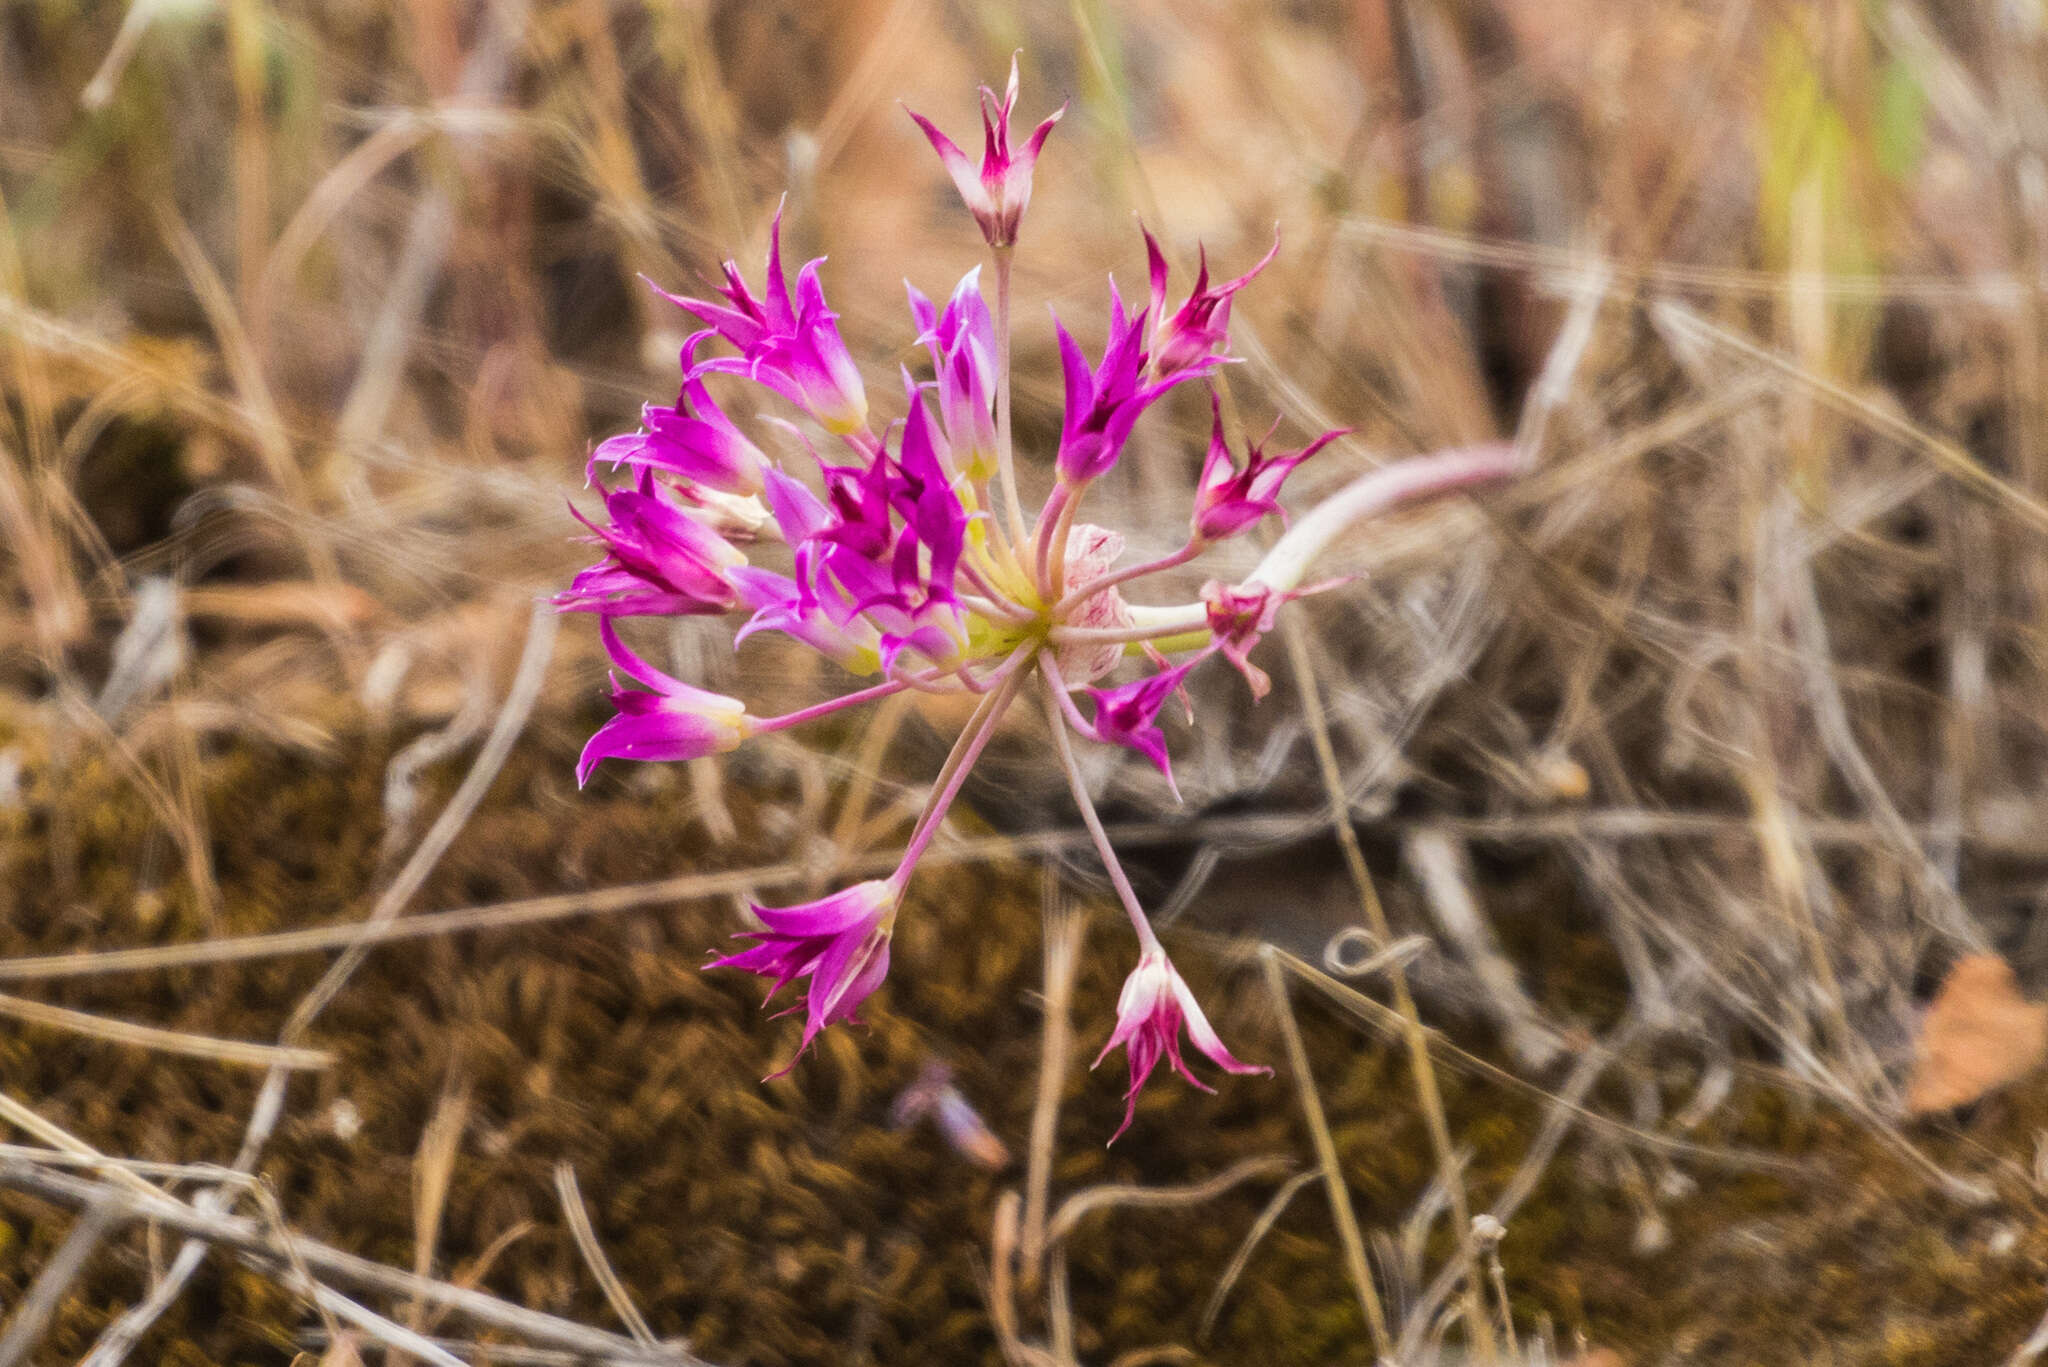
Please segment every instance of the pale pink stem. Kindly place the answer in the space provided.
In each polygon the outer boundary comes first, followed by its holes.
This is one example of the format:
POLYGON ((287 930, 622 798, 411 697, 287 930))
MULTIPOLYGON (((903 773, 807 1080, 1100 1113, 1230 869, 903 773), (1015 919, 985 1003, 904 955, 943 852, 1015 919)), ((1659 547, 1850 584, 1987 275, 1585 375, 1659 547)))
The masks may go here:
MULTIPOLYGON (((1052 549, 1056 531, 1062 523, 1069 503, 1078 493, 1078 487, 1061 478, 1056 483, 1039 515, 1037 523, 1033 569, 1041 594, 1050 599, 1055 594, 1052 567, 1055 553, 1052 549)), ((1056 553, 1063 564, 1065 548, 1062 543, 1056 553)))
POLYGON ((996 363, 996 405, 998 474, 1002 488, 1012 540, 1020 549, 1029 539, 1022 516, 1022 506, 1015 474, 1011 414, 1011 247, 997 247, 993 250, 997 283, 995 326, 997 352, 996 363))
POLYGON ((1028 672, 1011 664, 1027 657, 1033 646, 1020 647, 1004 665, 1009 671, 1000 688, 986 697, 957 740, 942 772, 940 787, 935 791, 910 838, 896 876, 905 879, 935 835, 945 815, 983 749, 994 734, 1028 672))
POLYGON ((1071 590, 1051 609, 1054 619, 1080 602, 1110 588, 1143 576, 1175 568, 1199 556, 1207 548, 1208 542, 1191 540, 1187 545, 1172 554, 1114 571, 1071 590))
POLYGON ((899 680, 911 691, 938 696, 956 696, 960 689, 944 682, 952 677, 953 671, 931 668, 912 675, 898 675, 899 680))
POLYGON ((1507 443, 1490 443, 1396 461, 1360 476, 1301 516, 1270 550, 1244 583, 1284 590, 1297 589, 1311 564, 1354 524, 1390 510, 1396 506, 1513 476, 1526 467, 1518 448, 1507 443))
POLYGON ((896 679, 832 699, 780 716, 758 719, 754 723, 754 732, 761 733, 777 731, 800 725, 839 710, 876 700, 901 691, 910 685, 904 680, 896 679))
POLYGON ((1072 496, 1063 505, 1051 539, 1053 553, 1049 562, 1049 582, 1045 596, 1057 599, 1064 594, 1068 544, 1072 525, 1087 487, 1086 481, 1075 485, 1072 496))
POLYGON ((1028 622, 1036 620, 1036 614, 1018 603, 974 566, 963 559, 959 566, 959 572, 987 600, 991 615, 999 615, 1016 622, 1028 622))
POLYGON ((1084 717, 1079 711, 1071 690, 1063 686, 1054 690, 1054 695, 1068 720, 1075 730, 1084 736, 1099 743, 1102 739, 1093 724, 1084 717))
POLYGON ((1075 759, 1059 701, 1066 691, 1050 653, 1041 656, 1041 666, 1047 693, 1047 714, 1057 753, 1084 823, 1132 924, 1142 950, 1147 952, 1160 948, 1159 942, 1106 834, 1075 759))
POLYGON ((977 675, 970 664, 963 663, 949 675, 970 693, 984 695, 997 686, 1008 673, 1007 665, 997 667, 986 677, 977 675))
MULTIPOLYGON (((899 674, 896 679, 907 687, 920 691, 949 694, 952 690, 941 687, 942 680, 971 677, 971 669, 966 665, 950 668, 934 666, 913 674, 899 674)), ((979 687, 970 686, 977 692, 986 692, 1026 660, 1027 648, 1035 643, 1028 642, 1016 650, 985 677, 979 680, 979 687)))
POLYGON ((975 674, 970 664, 964 664, 954 671, 954 675, 968 691, 978 694, 985 694, 998 685, 1011 671, 1010 663, 1006 662, 992 671, 985 677, 975 674))
POLYGON ((1207 627, 1207 618, 1205 613, 1183 619, 1126 628, 1084 628, 1055 625, 1049 629, 1047 638, 1053 645, 1079 645, 1121 643, 1126 644, 1157 639, 1202 630, 1207 627))
POLYGON ((842 439, 870 461, 880 456, 884 449, 882 441, 868 429, 864 428, 855 432, 847 434, 842 439))

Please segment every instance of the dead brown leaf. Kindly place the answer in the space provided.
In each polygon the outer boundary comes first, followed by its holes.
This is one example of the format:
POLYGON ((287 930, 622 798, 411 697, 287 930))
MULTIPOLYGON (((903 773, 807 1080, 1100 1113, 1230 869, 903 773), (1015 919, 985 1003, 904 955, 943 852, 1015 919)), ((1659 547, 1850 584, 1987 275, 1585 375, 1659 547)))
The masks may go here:
POLYGON ((1905 1098, 1909 1114, 1920 1115, 1948 1110, 1978 1099, 2029 1074, 2048 1057, 2048 1005, 2029 1002, 2020 995, 2013 969, 1998 955, 1978 954, 1959 959, 1940 987, 1923 1023, 1918 1056, 1905 1098))

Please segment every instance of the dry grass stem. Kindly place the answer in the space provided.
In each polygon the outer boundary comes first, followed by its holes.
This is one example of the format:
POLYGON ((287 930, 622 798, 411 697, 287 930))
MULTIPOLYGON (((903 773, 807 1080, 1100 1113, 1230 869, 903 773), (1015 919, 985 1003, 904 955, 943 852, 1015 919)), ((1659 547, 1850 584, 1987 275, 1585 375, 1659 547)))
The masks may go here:
POLYGON ((61 1244, 39 1270, 25 1294, 16 1302, 0 1336, 0 1367, 18 1367, 37 1346, 50 1319, 109 1233, 120 1223, 108 1199, 84 1207, 61 1244))
POLYGON ((1044 874, 1045 902, 1043 961, 1043 1020, 1040 1039, 1040 1060, 1028 1142, 1026 1183, 1020 1252, 1027 1288, 1037 1274, 1046 1244, 1046 1225, 1060 1101, 1066 1081, 1072 1047, 1071 1002, 1086 932, 1086 914, 1069 904, 1061 888, 1057 870, 1048 866, 1044 874))
POLYGON ((1058 1244, 1069 1238, 1080 1221, 1096 1211, 1125 1207, 1150 1208, 1172 1208, 1205 1203, 1245 1182, 1266 1176, 1277 1176, 1293 1166, 1291 1161, 1281 1155, 1264 1155, 1245 1159, 1206 1181, 1173 1187, 1162 1187, 1107 1184, 1078 1191, 1061 1202, 1049 1222, 1046 1235, 1048 1245, 1058 1244))
POLYGON ((1320 1167, 1295 1174, 1275 1192, 1252 1225, 1220 1277, 1204 1309, 1197 1332, 1197 1339, 1207 1339, 1232 1289, 1248 1264, 1258 1245, 1277 1222, 1297 1194, 1313 1181, 1327 1176, 1320 1167))
MULTIPOLYGON (((1483 1364, 1495 1361, 1491 1326, 1485 1311, 1479 1264, 1472 1243, 1469 1200, 1457 1165, 1425 1031, 1403 967, 1397 962, 1389 965, 1386 974, 1404 1030, 1411 1072, 1446 1196, 1465 1274, 1466 1324, 1476 1340, 1474 1350, 1483 1364)), ((1394 938, 1358 841, 1318 685, 1315 665, 1298 620, 1289 618, 1284 635, 1324 788, 1330 805, 1328 814, 1366 918, 1366 927, 1380 944, 1391 943, 1394 938)), ((1276 1003, 1291 1017, 1277 965, 1268 950, 1264 959, 1269 985, 1275 985, 1276 1003)), ((1290 1051, 1305 1087, 1309 1086, 1305 1055, 1290 1035, 1290 1051)), ((1385 1323, 1375 1335, 1384 1352, 1385 1323)))
MULTIPOLYGON (((295 1234, 297 1256, 313 1275, 379 1295, 414 1298, 543 1345, 584 1353, 597 1362, 694 1367, 698 1360, 673 1346, 650 1350, 628 1339, 504 1302, 486 1294, 380 1265, 295 1234)), ((0 1164, 0 1186, 77 1210, 102 1202, 120 1221, 152 1221, 207 1243, 229 1249, 260 1267, 282 1268, 290 1259, 276 1237, 255 1220, 205 1210, 160 1194, 131 1193, 107 1183, 74 1177, 12 1160, 0 1164)), ((435 1361, 454 1361, 420 1336, 404 1331, 406 1350, 435 1361)))
POLYGON ((574 1239, 587 1268, 597 1280, 607 1300, 637 1343, 650 1348, 656 1347, 658 1341, 605 1255, 591 1222, 572 1167, 565 1162, 557 1165, 555 1172, 557 1193, 574 1239))
POLYGON ((136 1048, 240 1066, 316 1072, 333 1066, 333 1054, 321 1050, 227 1040, 124 1021, 0 994, 0 1016, 136 1048))
POLYGON ((1280 1025, 1305 1120, 1314 1147, 1347 1270, 1354 1287, 1378 1359, 1386 1359, 1393 1345, 1384 1308, 1367 1259, 1365 1246, 1301 1035, 1278 963, 1278 951, 1269 945, 1261 948, 1261 961, 1267 987, 1280 1025))

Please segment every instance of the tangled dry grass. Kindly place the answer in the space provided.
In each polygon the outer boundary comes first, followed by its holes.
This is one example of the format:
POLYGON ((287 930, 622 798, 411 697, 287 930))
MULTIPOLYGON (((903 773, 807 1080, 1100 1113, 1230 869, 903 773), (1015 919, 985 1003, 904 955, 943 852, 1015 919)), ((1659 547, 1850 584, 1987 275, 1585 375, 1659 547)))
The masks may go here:
MULTIPOLYGON (((412 4, 37 0, 0 9, 0 908, 0 1189, 0 1362, 288 1360, 727 1362, 1560 1361, 1635 1361, 2029 1362, 2048 1346, 2038 1083, 1920 1120, 1901 1098, 1928 994, 1960 957, 1996 952, 2045 985, 2048 399, 2043 390, 2048 34, 2036 5, 1845 0, 1248 2, 423 0, 412 4), (1006 737, 907 923, 897 980, 868 1032, 831 1040, 792 1082, 755 1083, 783 1042, 740 986, 695 973, 747 894, 841 877, 887 851, 953 718, 892 705, 871 726, 573 792, 568 767, 601 678, 588 633, 532 607, 578 563, 563 511, 589 446, 671 382, 678 321, 636 284, 757 258, 778 195, 874 374, 908 354, 899 279, 943 291, 976 253, 897 97, 952 121, 1016 47, 1030 88, 1076 99, 1040 172, 1018 292, 1100 326, 1102 271, 1138 272, 1134 210, 1185 260, 1248 263, 1281 224, 1286 250, 1237 311, 1232 421, 1357 429, 1297 479, 1299 501, 1388 456, 1513 435, 1538 463, 1516 488, 1410 515, 1343 552, 1355 582, 1266 648, 1280 686, 1259 710, 1219 685, 1178 743, 1186 808, 1113 756, 1093 775, 1168 920, 1214 942, 1215 1001, 1283 1081, 1153 1098, 1113 1154, 1114 1089, 1077 1069, 1107 1016, 1118 966, 1084 916, 1094 870, 1032 735, 1006 737), (890 1104, 939 1058, 991 1129, 978 1151, 887 1126, 890 1104)), ((1206 419, 1193 404, 1141 435, 1112 495, 1169 550, 1206 419)), ((802 664, 679 632, 685 672, 773 705, 802 664)), ((1057 429, 1051 330, 1027 317, 1018 363, 1024 448, 1057 429)))

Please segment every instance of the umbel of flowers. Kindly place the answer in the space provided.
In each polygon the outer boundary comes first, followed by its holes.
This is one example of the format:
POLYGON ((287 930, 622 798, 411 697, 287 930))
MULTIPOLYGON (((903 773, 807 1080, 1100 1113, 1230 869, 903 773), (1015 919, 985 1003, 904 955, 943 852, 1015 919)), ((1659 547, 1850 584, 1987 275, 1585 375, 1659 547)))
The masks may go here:
POLYGON ((940 307, 912 287, 908 305, 929 376, 904 373, 880 423, 812 260, 786 279, 776 218, 759 295, 730 261, 713 298, 666 296, 703 325, 681 347, 682 388, 673 406, 646 406, 640 430, 602 442, 589 461, 604 514, 584 521, 603 556, 556 598, 563 609, 593 613, 612 662, 614 716, 589 739, 577 771, 583 782, 603 760, 678 761, 730 751, 751 738, 910 689, 977 697, 894 872, 799 906, 758 907, 748 946, 711 964, 771 978, 770 995, 802 981, 805 1021, 797 1058, 822 1029, 850 1019, 888 973, 892 931, 916 866, 1006 712, 1034 691, 1046 711, 1074 799, 1136 934, 1138 954, 1100 1060, 1121 1045, 1129 1059, 1126 1128, 1142 1086, 1162 1059, 1199 1088, 1181 1053, 1182 1028, 1200 1054, 1229 1073, 1261 1071, 1230 1054, 1168 956, 1109 844, 1074 759, 1071 737, 1136 750, 1173 781, 1159 714, 1194 669, 1220 654, 1261 697, 1269 682, 1249 656, 1302 584, 1318 553, 1351 525, 1396 503, 1496 478, 1512 470, 1513 453, 1498 446, 1401 461, 1366 474, 1302 517, 1242 583, 1207 582, 1198 602, 1158 605, 1133 600, 1144 582, 1283 512, 1277 499, 1290 472, 1342 434, 1325 433, 1300 450, 1231 449, 1217 407, 1179 550, 1148 562, 1123 564, 1124 536, 1081 518, 1090 487, 1115 468, 1137 422, 1170 390, 1204 383, 1226 359, 1231 302, 1273 255, 1231 281, 1211 282, 1205 261, 1187 297, 1173 304, 1165 258, 1148 232, 1149 297, 1135 310, 1110 287, 1109 333, 1096 359, 1055 319, 1066 398, 1049 497, 1034 511, 1019 499, 1010 418, 1010 268, 1037 157, 1063 108, 1013 148, 1010 124, 1018 93, 1014 61, 1003 97, 982 89, 983 148, 978 166, 930 122, 914 113, 992 249, 993 308, 976 268, 940 307), (755 716, 743 701, 697 688, 652 666, 621 639, 620 617, 727 615, 736 645, 757 632, 778 631, 821 653, 859 684, 785 716, 755 716), (717 405, 703 381, 710 374, 744 377, 810 423, 780 420, 810 457, 799 471, 770 458, 717 405), (1140 676, 1116 681, 1127 662, 1140 676))

